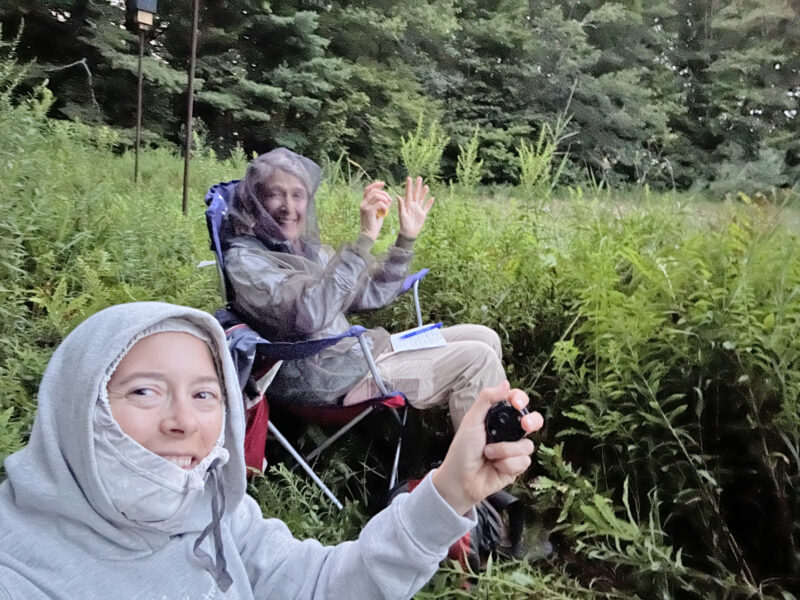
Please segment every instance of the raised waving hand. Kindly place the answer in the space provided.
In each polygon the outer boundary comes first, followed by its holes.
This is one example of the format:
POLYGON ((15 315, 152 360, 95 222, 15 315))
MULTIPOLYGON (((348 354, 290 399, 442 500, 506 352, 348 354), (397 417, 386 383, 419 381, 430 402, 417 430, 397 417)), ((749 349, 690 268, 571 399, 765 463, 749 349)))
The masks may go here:
POLYGON ((417 177, 415 182, 409 176, 406 181, 405 196, 397 196, 400 228, 400 233, 409 238, 416 238, 420 231, 434 202, 434 197, 428 198, 429 189, 428 185, 423 185, 422 177, 417 177))

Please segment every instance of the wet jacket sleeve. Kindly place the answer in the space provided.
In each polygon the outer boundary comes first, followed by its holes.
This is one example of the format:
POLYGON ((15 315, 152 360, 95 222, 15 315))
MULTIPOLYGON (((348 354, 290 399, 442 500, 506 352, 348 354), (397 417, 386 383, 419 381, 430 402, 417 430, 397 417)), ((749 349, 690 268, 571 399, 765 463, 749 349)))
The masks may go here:
POLYGON ((413 254, 414 239, 405 237, 401 233, 395 243, 369 270, 368 276, 363 282, 348 311, 356 311, 381 308, 392 302, 399 294, 403 283, 408 273, 413 254))
POLYGON ((468 518, 457 515, 440 497, 429 476, 410 494, 402 494, 388 507, 369 521, 356 541, 345 542, 336 546, 325 547, 315 540, 300 541, 294 538, 282 522, 272 519, 263 519, 255 501, 248 497, 237 513, 234 535, 256 598, 297 598, 318 600, 339 598, 358 599, 408 599, 425 584, 435 572, 451 544, 475 524, 473 510, 468 518))
POLYGON ((322 266, 309 263, 301 267, 302 260, 298 259, 292 268, 289 261, 279 264, 280 255, 257 247, 249 246, 234 246, 225 253, 226 274, 235 294, 235 303, 238 309, 258 321, 301 336, 310 336, 326 329, 350 307, 368 274, 368 269, 373 259, 370 254, 370 248, 354 244, 344 246, 322 266))

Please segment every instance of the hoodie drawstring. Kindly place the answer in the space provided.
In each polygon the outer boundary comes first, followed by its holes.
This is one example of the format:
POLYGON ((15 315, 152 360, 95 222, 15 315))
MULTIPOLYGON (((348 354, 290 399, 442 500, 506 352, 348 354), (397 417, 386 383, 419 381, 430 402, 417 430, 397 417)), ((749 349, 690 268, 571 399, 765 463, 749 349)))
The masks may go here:
POLYGON ((212 575, 221 591, 225 592, 229 589, 233 582, 231 575, 227 570, 226 561, 223 550, 221 530, 221 519, 225 509, 225 499, 222 481, 217 472, 217 468, 222 460, 218 458, 211 463, 208 471, 212 478, 212 520, 203 530, 194 545, 193 552, 205 569, 212 575), (201 543, 213 532, 214 539, 215 561, 210 555, 200 548, 201 543))

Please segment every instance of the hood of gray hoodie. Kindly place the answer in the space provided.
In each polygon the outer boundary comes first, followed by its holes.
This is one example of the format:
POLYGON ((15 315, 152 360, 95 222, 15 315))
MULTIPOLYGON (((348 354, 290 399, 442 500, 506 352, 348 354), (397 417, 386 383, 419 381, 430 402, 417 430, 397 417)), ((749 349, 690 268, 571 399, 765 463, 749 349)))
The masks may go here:
POLYGON ((127 518, 117 507, 102 484, 95 446, 93 418, 99 395, 106 382, 107 371, 143 331, 169 318, 184 319, 207 332, 220 363, 226 402, 224 445, 231 457, 219 472, 226 494, 226 515, 234 512, 245 494, 245 468, 243 454, 244 416, 235 369, 228 353, 223 330, 211 315, 198 310, 158 302, 142 302, 115 306, 99 312, 80 324, 56 349, 46 369, 38 392, 38 410, 28 445, 5 460, 7 480, 0 484, 0 514, 10 517, 0 520, 0 547, 27 539, 29 543, 46 549, 53 542, 52 552, 63 543, 80 548, 89 555, 112 559, 138 558, 157 552, 172 536, 199 533, 210 523, 214 482, 205 481, 207 493, 194 503, 179 527, 160 530, 157 524, 144 526, 127 518), (52 540, 41 539, 44 530, 52 540))

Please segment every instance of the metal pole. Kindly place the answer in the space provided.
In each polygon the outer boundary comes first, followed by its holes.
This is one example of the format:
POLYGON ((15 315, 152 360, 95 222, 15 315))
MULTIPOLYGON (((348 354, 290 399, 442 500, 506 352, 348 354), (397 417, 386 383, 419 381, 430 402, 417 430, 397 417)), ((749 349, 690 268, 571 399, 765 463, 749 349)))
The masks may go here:
POLYGON ((144 37, 144 30, 140 24, 139 29, 139 46, 138 69, 137 107, 136 129, 135 150, 134 177, 134 182, 138 184, 139 180, 139 158, 141 138, 142 102, 143 72, 142 65, 143 59, 144 37))
POLYGON ((198 20, 200 0, 194 0, 191 43, 191 48, 188 81, 188 93, 186 127, 186 136, 184 148, 185 160, 184 169, 182 210, 184 215, 188 215, 188 197, 189 171, 193 132, 192 126, 193 110, 194 81, 196 50, 198 30, 198 20))
POLYGON ((268 430, 284 447, 320 488, 323 492, 334 504, 338 509, 342 510, 343 506, 333 493, 316 474, 308 464, 291 445, 288 441, 278 430, 271 420, 268 423, 268 430))

